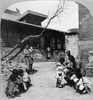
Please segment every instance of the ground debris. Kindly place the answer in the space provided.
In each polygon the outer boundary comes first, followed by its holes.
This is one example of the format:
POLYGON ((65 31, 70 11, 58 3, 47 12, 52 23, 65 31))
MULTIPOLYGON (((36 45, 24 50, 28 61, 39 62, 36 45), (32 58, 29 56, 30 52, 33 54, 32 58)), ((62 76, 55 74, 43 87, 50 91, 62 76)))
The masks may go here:
POLYGON ((1 62, 1 70, 2 78, 5 80, 7 80, 11 74, 14 69, 20 69, 20 68, 24 70, 26 67, 27 66, 23 63, 18 63, 14 61, 7 62, 7 60, 5 60, 1 62))

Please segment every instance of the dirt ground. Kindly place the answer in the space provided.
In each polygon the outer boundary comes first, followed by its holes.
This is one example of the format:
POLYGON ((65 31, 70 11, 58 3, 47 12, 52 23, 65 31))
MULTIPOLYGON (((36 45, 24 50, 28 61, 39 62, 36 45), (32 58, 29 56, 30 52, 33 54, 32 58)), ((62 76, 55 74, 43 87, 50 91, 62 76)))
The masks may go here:
MULTIPOLYGON (((33 87, 32 85, 27 92, 20 95, 20 97, 13 98, 13 100, 93 100, 93 85, 92 87, 92 92, 89 94, 83 95, 76 93, 76 92, 72 87, 66 86, 63 88, 56 88, 55 83, 56 83, 55 74, 55 63, 53 62, 40 62, 42 63, 38 62, 40 63, 34 63, 33 69, 34 67, 34 72, 31 76, 32 82, 33 87)), ((10 99, 6 97, 4 91, 4 90, 6 86, 6 82, 4 80, 0 79, 1 80, 0 89, 0 100, 8 100, 10 99)), ((92 83, 93 84, 93 78, 89 78, 89 79, 92 83)))

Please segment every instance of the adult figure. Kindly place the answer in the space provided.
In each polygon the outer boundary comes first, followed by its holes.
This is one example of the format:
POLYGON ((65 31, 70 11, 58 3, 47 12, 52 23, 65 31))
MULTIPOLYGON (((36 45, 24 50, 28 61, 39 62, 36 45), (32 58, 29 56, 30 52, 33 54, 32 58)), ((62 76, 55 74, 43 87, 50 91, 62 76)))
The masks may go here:
POLYGON ((24 62, 27 66, 28 73, 30 73, 32 69, 32 61, 31 56, 30 52, 31 54, 29 46, 27 44, 24 50, 24 62))
POLYGON ((70 78, 74 73, 75 75, 76 69, 76 64, 77 66, 76 61, 73 55, 72 56, 70 50, 67 50, 65 56, 65 65, 67 69, 66 75, 65 79, 70 86, 73 86, 74 84, 70 79, 70 78))
POLYGON ((72 80, 71 79, 71 78, 74 74, 75 76, 77 71, 77 66, 76 68, 77 64, 74 57, 70 55, 68 57, 68 62, 66 62, 66 66, 67 72, 66 70, 66 75, 65 79, 68 85, 73 86, 75 86, 75 82, 72 80))
POLYGON ((72 56, 70 50, 67 50, 65 56, 65 62, 66 66, 70 67, 72 67, 70 66, 75 67, 75 59, 73 55, 72 56))

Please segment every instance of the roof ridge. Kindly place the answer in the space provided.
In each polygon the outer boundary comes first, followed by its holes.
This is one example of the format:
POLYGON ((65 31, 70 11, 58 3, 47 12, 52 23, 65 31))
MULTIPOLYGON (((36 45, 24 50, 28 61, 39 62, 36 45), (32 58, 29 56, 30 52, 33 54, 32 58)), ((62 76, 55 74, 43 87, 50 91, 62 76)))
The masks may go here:
POLYGON ((36 12, 31 10, 28 10, 26 11, 22 14, 21 15, 17 20, 19 20, 24 16, 26 16, 24 15, 31 13, 29 14, 34 14, 42 17, 47 18, 47 15, 36 12))

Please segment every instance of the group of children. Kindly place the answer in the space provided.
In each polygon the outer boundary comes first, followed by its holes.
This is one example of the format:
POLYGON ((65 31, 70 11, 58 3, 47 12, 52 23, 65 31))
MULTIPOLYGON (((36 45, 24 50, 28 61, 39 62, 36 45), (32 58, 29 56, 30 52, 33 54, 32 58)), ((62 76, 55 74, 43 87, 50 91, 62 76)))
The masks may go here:
POLYGON ((31 85, 31 80, 25 68, 24 70, 22 69, 13 69, 13 70, 10 76, 7 81, 7 85, 5 91, 6 96, 10 97, 8 98, 13 98, 23 92, 26 92, 31 85))
POLYGON ((33 61, 34 60, 33 57, 33 48, 28 46, 27 44, 26 47, 23 52, 23 58, 22 56, 23 60, 23 63, 17 63, 15 64, 11 62, 13 61, 8 61, 8 58, 3 59, 2 62, 2 66, 1 70, 4 75, 8 74, 7 75, 6 77, 7 77, 6 81, 7 79, 7 85, 5 89, 5 92, 6 96, 10 97, 8 98, 13 98, 23 92, 26 92, 31 85, 31 80, 29 75, 32 71, 33 61), (9 74, 6 73, 9 72, 9 74), (7 68, 7 72, 6 70, 7 68))
POLYGON ((74 88, 76 91, 77 92, 81 94, 88 93, 92 92, 91 91, 91 84, 89 80, 85 77, 86 73, 86 70, 82 62, 78 61, 80 62, 76 62, 75 58, 71 55, 69 50, 68 50, 65 55, 65 57, 61 57, 56 65, 57 69, 56 67, 56 87, 62 88, 66 85, 68 85, 72 87, 74 87, 74 88))
MULTIPOLYGON (((71 55, 69 50, 68 50, 65 55, 64 57, 61 57, 56 65, 56 87, 61 88, 62 88, 66 85, 68 85, 75 88, 76 90, 76 92, 78 92, 82 94, 85 93, 90 93, 91 91, 91 84, 87 78, 85 77, 86 73, 86 70, 82 62, 79 62, 77 63, 74 57, 71 55)), ((28 90, 28 89, 31 85, 31 80, 30 78, 28 68, 31 72, 31 70, 30 66, 26 68, 14 68, 12 71, 12 72, 7 81, 7 86, 5 90, 6 97, 7 96, 11 98, 13 98, 19 94, 28 90)), ((28 60, 32 60, 30 59, 34 60, 27 54, 29 54, 29 50, 28 47, 24 50, 25 56, 25 61, 28 60)), ((31 64, 33 63, 28 63, 31 64)))

